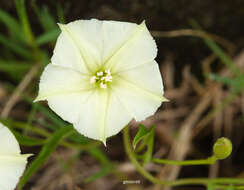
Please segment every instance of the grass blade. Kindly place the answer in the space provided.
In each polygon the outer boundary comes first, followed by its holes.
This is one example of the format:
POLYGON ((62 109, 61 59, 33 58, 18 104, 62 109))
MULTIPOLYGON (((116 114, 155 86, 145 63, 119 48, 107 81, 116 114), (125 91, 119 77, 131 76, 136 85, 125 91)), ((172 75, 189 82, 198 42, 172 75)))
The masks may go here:
POLYGON ((35 43, 34 36, 31 29, 29 21, 26 10, 25 4, 25 0, 15 0, 15 3, 18 15, 20 19, 23 29, 26 39, 26 41, 29 45, 34 46, 35 46, 35 43))
POLYGON ((60 29, 57 28, 57 29, 52 30, 43 34, 38 37, 37 37, 36 41, 37 45, 40 45, 38 46, 48 43, 53 43, 57 40, 57 36, 58 37, 60 33, 60 29))
POLYGON ((42 145, 46 143, 46 140, 34 137, 30 137, 22 134, 16 131, 12 130, 11 129, 12 133, 13 133, 20 144, 26 146, 38 146, 42 145))
POLYGON ((32 58, 32 54, 27 50, 23 47, 18 44, 11 41, 7 38, 4 36, 0 34, 0 44, 2 44, 6 47, 10 49, 17 54, 25 58, 30 59, 32 58))
POLYGON ((110 163, 110 162, 106 155, 98 148, 96 148, 88 150, 88 153, 100 162, 103 166, 103 168, 97 173, 87 178, 86 178, 85 182, 87 182, 88 183, 93 181, 97 179, 105 176, 109 174, 111 170, 112 166, 110 163))
POLYGON ((60 141, 63 137, 67 135, 67 133, 68 133, 74 129, 71 127, 63 127, 58 130, 49 138, 47 142, 42 148, 40 152, 36 158, 35 159, 30 165, 25 172, 20 181, 18 187, 19 190, 21 190, 27 182, 30 177, 47 161, 50 156, 52 152, 54 152, 60 141))
POLYGON ((230 57, 216 44, 213 40, 205 38, 207 39, 204 40, 206 44, 220 59, 232 72, 234 74, 237 76, 239 76, 243 74, 240 70, 240 68, 239 68, 235 65, 230 57))
POLYGON ((9 14, 1 9, 0 10, 0 21, 5 24, 8 29, 8 30, 10 33, 11 37, 15 38, 13 39, 17 39, 19 40, 24 41, 23 39, 22 32, 21 28, 17 20, 9 14))

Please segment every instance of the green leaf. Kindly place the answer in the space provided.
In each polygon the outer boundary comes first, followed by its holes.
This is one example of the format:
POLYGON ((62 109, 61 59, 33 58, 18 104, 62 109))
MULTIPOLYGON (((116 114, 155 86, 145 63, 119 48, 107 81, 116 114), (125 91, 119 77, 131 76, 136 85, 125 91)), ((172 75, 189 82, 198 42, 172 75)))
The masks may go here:
POLYGON ((234 78, 223 77, 219 75, 212 73, 210 73, 209 76, 210 79, 215 80, 224 84, 235 88, 236 89, 242 90, 244 87, 244 75, 242 76, 238 76, 234 78))
POLYGON ((229 190, 234 190, 234 185, 232 184, 226 189, 229 190))
POLYGON ((65 24, 66 23, 63 9, 59 1, 57 4, 57 9, 58 21, 63 24, 65 24))
POLYGON ((41 9, 36 5, 34 1, 32 1, 32 7, 36 14, 43 29, 47 32, 47 31, 51 31, 56 28, 57 28, 56 19, 51 15, 47 6, 43 6, 41 9))
POLYGON ((48 43, 52 43, 56 41, 58 36, 59 36, 60 32, 60 30, 61 29, 57 28, 56 29, 49 31, 43 34, 38 37, 37 37, 36 41, 37 45, 40 45, 38 46, 48 43))
MULTIPOLYGON (((36 105, 36 109, 40 111, 46 116, 54 123, 56 124, 55 130, 56 129, 60 127, 64 127, 67 126, 67 123, 60 119, 54 112, 50 111, 51 110, 47 108, 39 103, 35 103, 36 105)), ((30 100, 29 98, 28 102, 32 103, 33 101, 34 100, 30 100)))
POLYGON ((25 4, 25 0, 15 0, 15 4, 18 15, 21 22, 21 26, 22 26, 26 41, 29 45, 34 46, 35 46, 34 36, 31 29, 29 21, 26 10, 25 4))
POLYGON ((17 20, 8 13, 1 9, 0 10, 0 22, 4 23, 8 29, 8 31, 9 31, 12 38, 16 39, 24 41, 23 40, 22 30, 17 20))
POLYGON ((21 62, 16 60, 1 60, 0 58, 0 72, 2 72, 6 73, 12 77, 12 78, 17 79, 21 79, 26 72, 30 69, 31 65, 31 64, 25 62, 21 62))
POLYGON ((240 68, 235 65, 232 60, 222 49, 223 48, 221 48, 212 40, 208 38, 209 39, 205 38, 207 39, 204 39, 204 41, 209 48, 217 55, 220 59, 233 73, 234 74, 237 76, 239 76, 243 74, 240 70, 240 68))
POLYGON ((154 143, 154 126, 150 126, 152 127, 149 129, 147 129, 144 125, 140 125, 139 129, 134 139, 133 140, 133 145, 134 149, 136 148, 137 144, 141 141, 142 141, 140 149, 141 151, 143 148, 143 147, 147 146, 147 150, 145 152, 142 156, 143 161, 143 165, 144 165, 150 161, 151 161, 153 151, 154 143))
POLYGON ((212 183, 208 183, 207 188, 207 190, 214 190, 214 184, 212 183))
MULTIPOLYGON (((67 123, 62 120, 54 113, 44 106, 39 103, 35 103, 36 105, 36 109, 40 111, 46 116, 54 123, 57 125, 55 126, 50 125, 54 131, 55 130, 58 128, 67 126, 67 123)), ((88 144, 92 142, 90 139, 82 135, 75 130, 74 131, 68 138, 74 142, 81 144, 88 144)), ((32 103, 32 101, 29 102, 32 103)))
POLYGON ((46 140, 34 137, 30 137, 19 133, 20 132, 14 131, 12 128, 11 130, 12 132, 15 136, 18 141, 21 145, 30 146, 38 146, 42 145, 46 143, 46 140))
POLYGON ((92 142, 90 139, 82 135, 76 131, 68 138, 70 139, 74 142, 80 144, 88 144, 92 142))
POLYGON ((150 133, 148 137, 146 138, 147 140, 147 150, 144 154, 144 158, 143 163, 144 165, 149 162, 151 161, 153 152, 154 142, 154 127, 153 125, 150 129, 150 133))
POLYGON ((110 163, 110 162, 106 155, 98 148, 94 148, 89 150, 88 149, 88 153, 100 162, 103 166, 103 168, 97 173, 85 179, 85 183, 86 182, 88 183, 93 181, 99 178, 103 177, 107 175, 111 172, 112 166, 110 163))
POLYGON ((12 41, 11 41, 7 38, 4 36, 0 34, 0 44, 1 44, 8 48, 17 54, 25 58, 30 59, 32 58, 32 54, 27 50, 26 49, 25 47, 19 46, 21 45, 16 43, 12 41))
POLYGON ((210 72, 209 77, 212 81, 213 80, 217 81, 229 86, 235 86, 235 82, 234 79, 229 78, 227 77, 223 77, 217 74, 211 73, 210 72))
POLYGON ((147 129, 144 125, 141 124, 139 127, 139 129, 136 135, 133 140, 133 148, 135 149, 137 144, 143 139, 151 133, 151 131, 147 129))
MULTIPOLYGON (((239 76, 243 75, 243 72, 241 72, 240 68, 234 64, 232 60, 224 50, 219 46, 211 39, 206 37, 204 40, 205 44, 216 54, 219 58, 232 72, 234 74, 237 76, 239 76)), ((200 26, 195 20, 191 20, 190 22, 193 27, 201 31, 201 27, 200 26)))
POLYGON ((18 187, 19 190, 21 190, 27 182, 30 177, 46 162, 50 156, 52 152, 54 152, 59 143, 64 136, 68 133, 73 130, 73 129, 74 128, 66 126, 68 127, 63 127, 58 130, 49 138, 47 142, 42 148, 40 152, 36 158, 32 161, 30 165, 25 172, 20 181, 18 187))
POLYGON ((86 178, 85 182, 88 183, 89 183, 98 179, 99 178, 101 178, 109 174, 111 170, 111 166, 109 165, 107 166, 106 166, 101 170, 97 173, 87 178, 86 178))

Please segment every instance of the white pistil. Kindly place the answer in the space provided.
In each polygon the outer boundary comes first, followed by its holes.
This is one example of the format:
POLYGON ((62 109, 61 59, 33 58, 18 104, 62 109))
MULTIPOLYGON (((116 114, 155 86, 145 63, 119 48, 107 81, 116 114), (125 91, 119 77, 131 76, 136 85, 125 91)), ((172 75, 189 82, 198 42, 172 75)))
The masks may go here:
POLYGON ((112 82, 112 78, 111 73, 109 69, 106 69, 108 70, 97 72, 96 74, 90 78, 90 83, 92 84, 96 83, 99 84, 100 88, 106 89, 108 84, 106 83, 111 82, 112 82))
POLYGON ((111 76, 111 73, 109 69, 105 70, 105 73, 107 73, 107 75, 111 76))
POLYGON ((106 84, 102 82, 100 84, 100 88, 106 89, 107 88, 107 84, 106 84))
POLYGON ((92 76, 90 79, 90 83, 92 84, 96 82, 97 77, 96 76, 92 76))
POLYGON ((101 71, 102 72, 97 72, 97 76, 103 76, 103 72, 101 71))
POLYGON ((106 76, 105 79, 106 82, 112 82, 112 76, 106 76))

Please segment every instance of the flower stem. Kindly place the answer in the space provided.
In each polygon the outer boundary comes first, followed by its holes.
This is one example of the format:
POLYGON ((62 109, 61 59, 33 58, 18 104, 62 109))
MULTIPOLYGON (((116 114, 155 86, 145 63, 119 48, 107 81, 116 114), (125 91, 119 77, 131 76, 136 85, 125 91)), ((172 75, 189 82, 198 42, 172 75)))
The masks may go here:
POLYGON ((162 159, 154 158, 153 157, 151 161, 155 163, 161 164, 176 165, 184 166, 187 165, 203 165, 214 164, 216 161, 217 160, 215 156, 212 156, 206 159, 196 160, 186 160, 182 161, 172 160, 162 159))
MULTIPOLYGON (((219 184, 235 184, 244 185, 244 179, 236 178, 217 178, 213 179, 203 178, 192 178, 180 179, 172 181, 168 181, 157 178, 152 175, 143 168, 136 158, 136 156, 133 151, 131 145, 128 126, 124 128, 123 133, 123 138, 125 149, 126 152, 130 160, 134 165, 139 173, 147 179, 153 183, 163 185, 171 186, 188 185, 203 185, 208 186, 206 185, 210 183, 219 184)), ((200 161, 203 163, 201 159, 200 161)))

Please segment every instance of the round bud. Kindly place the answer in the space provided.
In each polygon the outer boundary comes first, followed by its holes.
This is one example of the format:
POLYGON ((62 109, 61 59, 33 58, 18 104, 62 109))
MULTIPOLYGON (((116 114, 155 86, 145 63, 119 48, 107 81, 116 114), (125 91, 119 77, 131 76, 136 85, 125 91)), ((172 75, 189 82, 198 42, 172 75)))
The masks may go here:
POLYGON ((231 154, 232 150, 232 144, 230 140, 228 138, 222 137, 223 138, 219 138, 215 143, 213 147, 213 151, 214 155, 217 159, 224 159, 226 158, 231 154))

